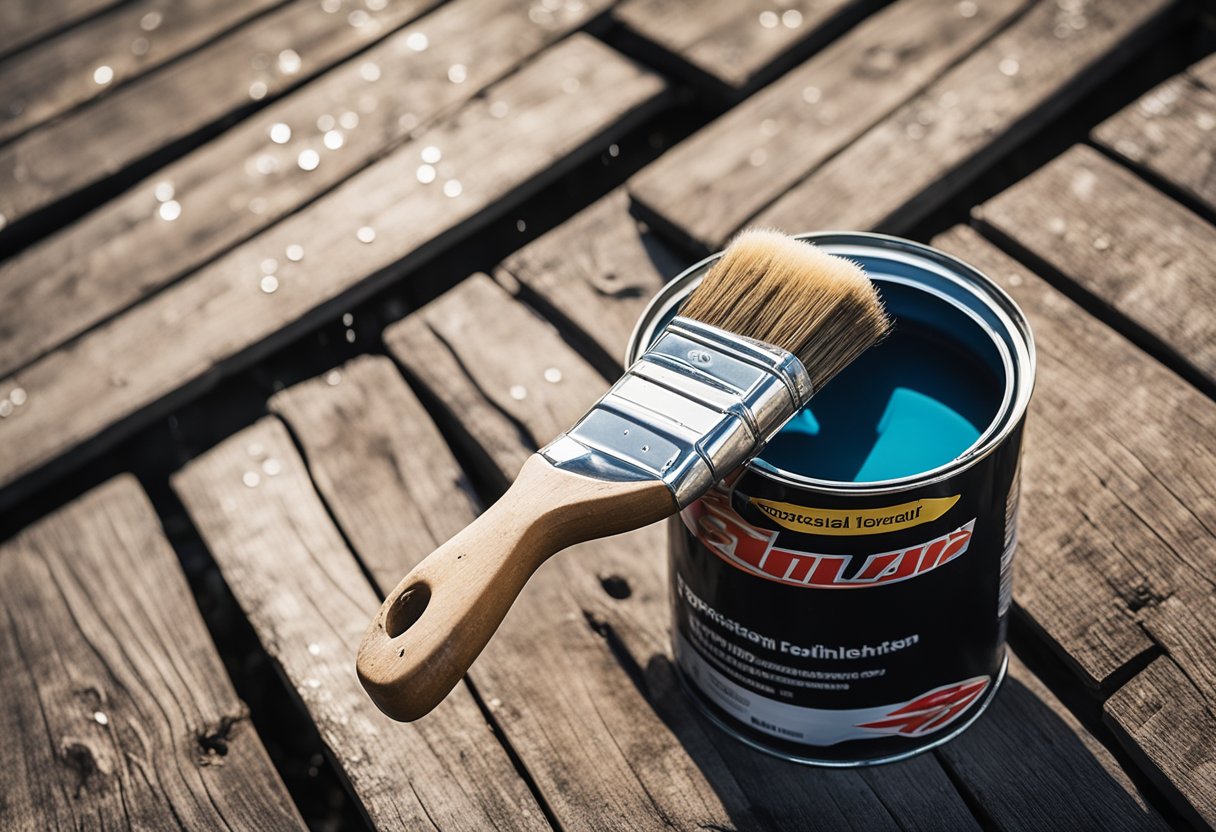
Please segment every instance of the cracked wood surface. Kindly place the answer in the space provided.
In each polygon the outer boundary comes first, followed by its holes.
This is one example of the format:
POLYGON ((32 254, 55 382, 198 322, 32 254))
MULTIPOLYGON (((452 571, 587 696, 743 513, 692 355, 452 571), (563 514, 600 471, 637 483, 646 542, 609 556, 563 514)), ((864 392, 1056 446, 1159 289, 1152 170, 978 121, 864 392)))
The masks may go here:
POLYGON ((981 720, 937 752, 945 766, 997 829, 1031 831, 1054 828, 1164 832, 1170 827, 1144 799, 1114 756, 1015 655, 1011 655, 1008 677, 981 720))
MULTIPOLYGON (((438 248, 472 232, 597 150, 600 142, 636 122, 660 105, 665 82, 587 36, 578 32, 373 165, 360 172, 302 212, 293 215, 174 285, 1 382, 0 391, 19 386, 28 392, 28 402, 0 425, 0 488, 33 471, 44 478, 54 473, 51 462, 76 463, 172 403, 290 338, 339 306, 353 302, 406 273, 438 248), (448 182, 421 183, 416 174, 424 147, 442 147, 443 163, 452 165, 448 182), (277 261, 272 293, 260 287, 267 258, 277 261), (295 244, 305 249, 301 262, 278 260, 295 244), (451 181, 460 188, 436 204, 436 193, 451 181), (562 92, 571 77, 580 83, 578 97, 562 92), (506 104, 507 113, 499 118, 494 104, 506 104)), ((13 487, 0 491, 0 505, 16 496, 13 487)))
MULTIPOLYGON (((455 0, 418 20, 305 87, 283 97, 177 161, 169 164, 96 210, 0 264, 0 375, 8 374, 198 268, 315 199, 471 99, 604 9, 607 0, 585 3, 579 12, 554 15, 546 26, 535 25, 519 0, 455 0), (159 215, 158 189, 169 188, 181 214, 170 223, 159 215), (298 155, 309 150, 319 154, 316 170, 300 172, 298 155), (454 85, 446 73, 455 63, 467 67, 467 79, 454 85), (378 104, 370 111, 358 105, 370 95, 378 104), (427 49, 416 51, 419 35, 427 36, 427 49)), ((316 252, 304 250, 310 264, 316 252)), ((284 261, 286 251, 272 255, 284 261)))
POLYGON ((1038 349, 1038 371, 1023 462, 1022 507, 1014 598, 1028 617, 1092 687, 1119 684, 1119 673, 1158 642, 1168 649, 1173 640, 1185 653, 1204 644, 1198 620, 1187 626, 1185 616, 1168 616, 1161 603, 1184 587, 1211 593, 1211 554, 1216 544, 1216 453, 1209 437, 1216 434, 1216 404, 970 229, 957 228, 935 240, 935 244, 977 266, 1007 289, 1029 317, 1038 349))
MULTIPOLYGON (((1005 688, 973 728, 935 753, 881 769, 811 772, 745 749, 694 714, 671 668, 663 529, 656 527, 574 548, 541 570, 465 683, 426 721, 400 726, 376 712, 353 677, 353 650, 384 589, 479 510, 508 484, 529 452, 575 420, 617 372, 633 322, 661 283, 752 219, 788 226, 910 228, 1013 150, 1145 48, 1171 17, 1172 0, 804 2, 405 0, 349 15, 310 0, 180 0, 149 31, 141 25, 161 0, 6 0, 0 11, 0 243, 15 255, 0 265, 0 457, 0 507, 23 495, 463 239, 658 110, 666 83, 576 29, 612 16, 611 40, 702 88, 693 108, 734 100, 796 66, 572 218, 385 331, 391 357, 365 355, 270 397, 268 415, 189 464, 173 481, 256 635, 319 732, 361 811, 378 828, 751 829, 1160 829, 1166 825, 1138 789, 1198 828, 1216 825, 1216 447, 1216 334, 1210 324, 1216 57, 1208 56, 1093 128, 1094 149, 1079 145, 975 210, 983 231, 1030 266, 1019 265, 971 229, 956 228, 934 240, 995 276, 1029 312, 1039 343, 1039 381, 1027 435, 1015 601, 1024 639, 1052 647, 1066 666, 1041 668, 1083 723, 1015 655, 1005 688), (166 184, 183 213, 171 222, 156 215, 166 184), (315 171, 297 171, 303 150, 319 153, 315 171), (269 141, 276 124, 291 128, 285 144, 269 141), (277 283, 260 290, 269 260, 277 283)), ((0 827, 71 826, 299 828, 302 823, 229 682, 151 505, 131 476, 101 485, 0 544, 0 657, 6 670, 0 751, 11 775, 0 789, 0 827)))
POLYGON ((0 826, 9 831, 61 828, 162 828, 170 820, 182 828, 301 829, 305 828, 229 681, 154 510, 133 477, 125 475, 109 481, 21 532, 0 548, 0 599, 5 619, 0 628, 0 658, 4 705, 0 710, 0 759, 6 773, 0 791, 0 826))
POLYGON ((757 223, 797 231, 826 228, 878 229, 898 233, 922 218, 1033 133, 1067 109, 1101 81, 1132 60, 1157 32, 1173 4, 1172 0, 1109 0, 1084 7, 1084 26, 1061 39, 1055 33, 1061 25, 1069 26, 1069 13, 1054 0, 1039 0, 1033 8, 813 173, 758 216, 757 223))
POLYGON ((377 828, 431 828, 479 830, 493 828, 545 829, 548 823, 466 687, 461 685, 425 720, 410 724, 396 723, 381 714, 365 694, 355 674, 354 656, 365 628, 381 603, 330 518, 283 424, 268 416, 188 464, 172 481, 235 597, 266 650, 304 706, 367 816, 377 828))

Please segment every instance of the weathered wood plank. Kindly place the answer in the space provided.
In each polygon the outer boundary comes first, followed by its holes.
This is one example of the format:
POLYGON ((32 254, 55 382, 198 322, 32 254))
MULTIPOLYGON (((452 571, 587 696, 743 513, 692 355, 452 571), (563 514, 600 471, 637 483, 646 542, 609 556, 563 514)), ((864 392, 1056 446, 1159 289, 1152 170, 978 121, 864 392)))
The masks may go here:
POLYGON ((636 175, 628 185, 644 216, 703 250, 717 249, 752 217, 920 90, 1027 7, 1027 0, 1005 0, 968 6, 971 17, 960 14, 956 4, 929 0, 901 0, 863 22, 796 69, 686 140, 636 175))
POLYGON ((363 356, 319 377, 278 392, 269 402, 270 410, 284 419, 301 446, 319 490, 383 595, 389 592, 410 568, 474 519, 478 510, 472 489, 437 428, 388 358, 363 356))
POLYGON ((1104 718, 1127 749, 1178 810, 1199 828, 1216 826, 1216 717, 1211 700, 1201 697, 1186 674, 1167 656, 1156 659, 1106 702, 1104 718))
POLYGON ((1216 91, 1212 83, 1202 80, 1205 72, 1216 76, 1216 56, 1211 56, 1184 73, 1165 82, 1097 127, 1093 134, 1094 140, 1134 165, 1155 175, 1216 214, 1216 118, 1216 91))
POLYGON ((661 286, 688 265, 688 260, 672 250, 629 214, 629 199, 623 190, 617 190, 505 259, 497 276, 508 287, 511 281, 503 278, 503 271, 527 288, 526 298, 534 305, 540 304, 571 322, 586 338, 587 345, 599 352, 596 362, 605 367, 620 367, 629 336, 647 303, 661 286))
POLYGON ((1055 0, 1040 0, 1030 11, 799 184, 757 218, 757 223, 799 231, 821 228, 879 228, 897 233, 926 215, 1027 136, 1073 104, 1092 87, 1134 58, 1173 5, 1172 0, 1112 0, 1084 5, 1077 13, 1064 10, 1055 0))
POLYGON ((0 54, 4 54, 80 21, 122 1, 118 0, 59 0, 53 3, 42 0, 9 0, 0 5, 0 54))
POLYGON ((1011 655, 1009 674, 984 716, 962 735, 937 752, 955 777, 1000 830, 1024 830, 1031 832, 1049 828, 1118 830, 1164 830, 1169 828, 1156 811, 1147 805, 1113 755, 1076 719, 1039 678, 1029 671, 1016 656, 1011 655))
POLYGON ((1216 269, 1211 256, 1216 233, 1210 224, 1092 148, 1080 144, 1018 184, 974 210, 975 216, 1135 323, 1176 355, 1177 360, 1208 381, 1210 388, 1216 390, 1216 317, 1210 313, 1216 302, 1216 269))
POLYGON ((74 828, 305 828, 230 683, 151 505, 132 476, 111 480, 30 527, 0 548, 0 594, 5 620, 0 629, 0 658, 4 707, 0 709, 0 756, 5 772, 0 802, 0 826, 11 831, 74 828))
MULTIPOLYGON (((805 769, 747 750, 697 719, 676 684, 668 656, 668 617, 660 525, 578 547, 551 560, 533 579, 470 674, 564 828, 628 828, 762 828, 795 829, 972 828, 976 825, 934 759, 926 757, 871 773, 833 770, 807 779, 805 769)), ((606 387, 606 382, 547 325, 484 276, 475 276, 385 332, 388 345, 414 379, 436 399, 474 453, 482 454, 489 473, 504 485, 535 446, 571 424, 606 387)))
MULTIPOLYGON (((29 399, 0 424, 0 486, 40 468, 55 460, 74 464, 147 417, 200 387, 304 329, 331 310, 360 297, 409 270, 441 246, 470 233, 591 153, 607 135, 626 129, 661 103, 664 83, 585 35, 576 34, 379 162, 367 168, 303 212, 295 214, 200 271, 0 383, 3 395, 20 386, 29 399), (416 174, 427 147, 442 148, 441 176, 427 185, 416 174), (266 260, 281 258, 290 246, 303 246, 303 261, 278 263, 275 277, 263 277, 266 260), (87 441, 91 444, 65 461, 61 455, 87 441), (495 117, 503 104, 509 109, 504 118, 495 117)), ((15 489, 0 490, 0 504, 13 498, 15 489)))
POLYGON ((205 43, 246 20, 286 0, 176 0, 169 9, 162 0, 138 0, 133 3, 125 3, 0 65, 0 101, 8 105, 0 109, 0 142, 5 141, 102 94, 116 86, 148 72, 205 43))
MULTIPOLYGON (((1216 448, 1209 439, 1216 434, 1216 404, 969 229, 957 228, 933 242, 987 272, 1011 293, 1030 318, 1038 351, 1038 377, 1030 411, 1023 465, 1020 545, 1015 568, 1014 597, 1021 610, 1091 686, 1119 684, 1120 671, 1153 646, 1143 627, 1159 613, 1153 607, 1188 585, 1210 593, 1212 554, 1216 549, 1216 448)), ((1214 649, 1194 622, 1167 649, 1201 647, 1209 662, 1214 649)))
POLYGON ((607 0, 584 3, 579 12, 560 14, 544 27, 533 23, 518 0, 458 0, 444 6, 300 90, 275 103, 71 225, 0 265, 0 375, 9 373, 209 261, 338 184, 443 113, 475 97, 484 88, 603 9, 607 0), (447 78, 452 65, 466 66, 466 79, 457 85, 447 78), (299 169, 301 153, 318 153, 314 171, 299 169), (165 221, 159 196, 172 201, 176 219, 165 221))
POLYGON ((404 24, 434 4, 436 0, 401 0, 376 11, 359 9, 360 16, 326 13, 315 0, 295 0, 163 69, 124 86, 93 106, 65 116, 0 148, 0 214, 10 225, 122 170, 157 151, 262 100, 273 99, 404 24), (259 55, 269 59, 263 67, 259 55))
POLYGON ((378 828, 548 828, 542 813, 492 733, 467 688, 461 684, 427 720, 409 724, 396 723, 379 713, 360 687, 353 659, 365 627, 380 603, 329 518, 282 423, 271 416, 232 437, 186 466, 172 481, 219 566, 226 581, 265 648, 295 690, 370 819, 378 828))
POLYGON ((706 3, 695 0, 628 0, 613 10, 613 18, 633 34, 691 67, 697 78, 709 78, 716 85, 738 94, 752 88, 779 70, 782 58, 830 33, 843 17, 859 14, 872 3, 865 0, 788 0, 776 6, 763 0, 736 0, 732 2, 706 3))

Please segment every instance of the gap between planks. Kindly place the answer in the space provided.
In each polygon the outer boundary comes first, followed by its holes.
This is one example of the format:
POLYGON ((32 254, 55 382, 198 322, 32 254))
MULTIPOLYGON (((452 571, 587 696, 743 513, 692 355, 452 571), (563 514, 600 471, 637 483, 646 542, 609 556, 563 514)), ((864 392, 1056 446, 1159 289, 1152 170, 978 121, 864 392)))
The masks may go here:
POLYGON ((55 31, 79 26, 125 0, 61 0, 51 3, 40 0, 12 0, 0 5, 0 56, 26 49, 53 35, 55 31))
MULTIPOLYGON (((873 111, 857 104, 852 95, 837 95, 815 80, 817 72, 843 71, 865 77, 868 38, 897 49, 903 38, 933 43, 932 14, 951 7, 939 3, 922 11, 913 0, 904 0, 867 20, 831 47, 721 119, 703 133, 635 177, 629 187, 645 217, 672 238, 701 250, 720 248, 731 234, 748 223, 780 227, 795 233, 811 228, 904 229, 925 215, 1071 103, 1135 56, 1171 19, 1171 0, 1115 0, 1089 9, 1084 28, 1061 41, 1055 36, 1064 13, 1050 0, 1001 8, 999 16, 946 23, 976 40, 958 40, 945 64, 917 63, 924 75, 898 94, 873 111), (797 126, 805 122, 830 140, 804 151, 797 126), (734 200, 709 200, 704 197, 711 188, 738 179, 734 200), (847 41, 853 48, 829 60, 847 41), (889 20, 908 21, 888 31, 889 20)), ((849 92, 858 83, 833 86, 849 92)))

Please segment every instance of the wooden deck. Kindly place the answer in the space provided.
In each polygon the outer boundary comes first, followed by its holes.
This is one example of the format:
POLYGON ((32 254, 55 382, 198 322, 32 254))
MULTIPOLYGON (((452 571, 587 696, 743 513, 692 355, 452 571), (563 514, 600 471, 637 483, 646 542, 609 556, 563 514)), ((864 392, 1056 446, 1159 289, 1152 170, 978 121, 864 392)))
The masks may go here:
POLYGON ((395 829, 1154 830, 1216 827, 1216 80, 1216 7, 1208 0, 620 0, 13 0, 0 8, 0 633, 1 829, 66 827, 395 829), (1010 677, 984 717, 952 743, 903 763, 855 771, 806 769, 749 750, 708 724, 684 701, 671 662, 663 529, 656 527, 577 547, 540 570, 468 677, 432 716, 406 726, 384 719, 358 686, 352 652, 385 590, 505 489, 529 453, 571 423, 611 383, 640 310, 664 281, 753 222, 786 229, 871 228, 928 241, 991 274, 1029 314, 1040 358, 1024 458, 1010 677))

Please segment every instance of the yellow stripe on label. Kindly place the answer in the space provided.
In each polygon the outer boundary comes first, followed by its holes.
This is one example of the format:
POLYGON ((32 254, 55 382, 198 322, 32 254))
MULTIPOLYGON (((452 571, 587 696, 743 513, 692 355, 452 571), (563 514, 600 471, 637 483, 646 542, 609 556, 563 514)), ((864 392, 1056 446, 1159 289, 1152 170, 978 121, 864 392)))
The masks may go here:
POLYGON ((935 520, 942 516, 956 504, 961 495, 940 498, 928 498, 886 507, 862 509, 821 509, 756 498, 749 499, 762 513, 784 528, 801 533, 836 536, 867 535, 902 530, 935 520))

